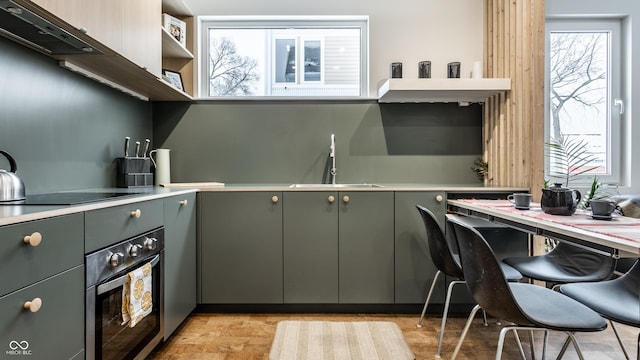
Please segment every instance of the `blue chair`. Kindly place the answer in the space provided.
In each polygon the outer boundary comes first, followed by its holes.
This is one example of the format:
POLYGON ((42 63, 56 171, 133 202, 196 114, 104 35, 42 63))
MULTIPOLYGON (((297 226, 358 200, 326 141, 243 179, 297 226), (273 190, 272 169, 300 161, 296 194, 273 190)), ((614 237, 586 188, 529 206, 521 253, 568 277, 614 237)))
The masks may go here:
MULTIPOLYGON (((543 360, 545 357, 549 330, 565 332, 569 337, 557 358, 561 358, 571 340, 580 358, 583 358, 574 333, 603 331, 607 326, 603 318, 593 310, 577 301, 556 291, 544 287, 526 283, 508 282, 491 248, 481 234, 475 229, 448 215, 447 220, 453 227, 458 244, 460 257, 466 285, 477 304, 471 312, 452 356, 452 360, 456 358, 477 311, 482 308, 489 314, 514 324, 506 326, 500 331, 496 359, 501 359, 504 338, 507 332, 512 331, 518 340, 517 330, 544 330, 543 360)), ((519 345, 521 356, 525 357, 521 346, 519 345)))
MULTIPOLYGON (((620 338, 614 323, 615 322, 635 327, 640 328, 640 259, 637 259, 635 263, 628 272, 619 277, 612 280, 598 282, 576 283, 561 285, 559 291, 568 296, 591 308, 609 321, 616 337, 627 360, 631 359, 625 347, 620 338)), ((640 360, 640 335, 639 333, 638 342, 637 359, 640 360)))
MULTIPOLYGON (((417 208, 423 220, 425 226, 429 250, 432 261, 438 270, 435 275, 426 299, 417 327, 422 327, 422 323, 435 286, 439 277, 443 275, 449 276, 457 280, 452 281, 448 286, 446 297, 437 350, 436 357, 441 357, 441 349, 451 296, 454 286, 465 282, 459 259, 451 250, 443 232, 438 224, 434 214, 423 206, 417 205, 417 208)), ((523 278, 521 274, 506 264, 502 264, 504 270, 508 275, 509 280, 517 281, 523 278)))

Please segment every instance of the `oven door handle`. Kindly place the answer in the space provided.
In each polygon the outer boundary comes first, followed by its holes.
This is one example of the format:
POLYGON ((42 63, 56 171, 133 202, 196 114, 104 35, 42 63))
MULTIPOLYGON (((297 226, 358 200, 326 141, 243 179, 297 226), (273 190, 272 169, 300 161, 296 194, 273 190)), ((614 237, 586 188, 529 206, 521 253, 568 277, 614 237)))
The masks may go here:
MULTIPOLYGON (((103 284, 98 285, 96 291, 98 296, 118 287, 120 287, 124 285, 128 276, 128 272, 127 274, 103 284)), ((154 267, 159 263, 160 259, 160 255, 156 255, 150 262, 152 267, 154 267)))

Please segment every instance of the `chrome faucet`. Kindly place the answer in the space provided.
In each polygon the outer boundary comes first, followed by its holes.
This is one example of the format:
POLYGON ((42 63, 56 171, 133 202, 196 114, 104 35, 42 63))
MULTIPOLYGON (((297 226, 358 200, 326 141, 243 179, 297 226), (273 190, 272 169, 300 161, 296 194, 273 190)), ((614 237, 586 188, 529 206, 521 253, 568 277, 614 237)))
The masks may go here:
POLYGON ((337 172, 336 163, 336 151, 335 138, 335 134, 331 134, 330 156, 330 157, 332 161, 332 166, 330 170, 331 180, 331 184, 336 184, 336 176, 337 172))

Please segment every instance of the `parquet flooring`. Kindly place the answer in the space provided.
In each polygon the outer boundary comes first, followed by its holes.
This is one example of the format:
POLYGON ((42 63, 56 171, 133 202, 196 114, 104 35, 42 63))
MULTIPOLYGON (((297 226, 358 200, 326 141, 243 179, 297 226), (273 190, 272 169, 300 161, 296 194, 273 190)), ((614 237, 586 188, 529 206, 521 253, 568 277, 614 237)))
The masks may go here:
MULTIPOLYGON (((187 319, 174 335, 152 353, 149 360, 267 360, 277 322, 283 320, 372 321, 393 321, 399 325, 408 344, 418 360, 427 359, 435 359, 441 317, 432 315, 427 317, 422 328, 415 327, 419 315, 359 314, 235 314, 195 313, 187 319)), ((475 360, 494 359, 500 327, 495 320, 490 318, 488 328, 483 325, 479 314, 467 335, 458 359, 463 360, 475 360)), ((578 341, 586 359, 597 360, 623 360, 624 356, 615 338, 613 331, 608 327, 604 332, 578 334, 578 341)), ((467 318, 455 317, 448 318, 441 359, 449 359, 467 318)), ((616 325, 633 360, 635 358, 639 329, 622 325, 616 325)), ((562 333, 550 332, 547 359, 555 358, 565 338, 562 333)), ((520 359, 515 342, 511 335, 507 335, 502 359, 520 359)), ((537 358, 541 359, 542 332, 536 332, 534 341, 537 351, 537 358)), ((570 346, 563 359, 570 360, 579 358, 570 346)), ((521 334, 522 341, 529 360, 529 343, 527 334, 521 334)))

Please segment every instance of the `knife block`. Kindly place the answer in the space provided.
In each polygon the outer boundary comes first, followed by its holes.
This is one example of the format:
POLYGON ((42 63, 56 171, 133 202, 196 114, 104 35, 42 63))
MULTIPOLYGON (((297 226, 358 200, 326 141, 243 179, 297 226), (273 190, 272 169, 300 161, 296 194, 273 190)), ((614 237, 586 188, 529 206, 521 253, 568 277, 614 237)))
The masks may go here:
POLYGON ((154 178, 150 164, 151 163, 150 158, 125 157, 121 158, 116 158, 116 165, 117 169, 116 180, 116 186, 121 188, 140 187, 144 187, 153 186, 154 178))

